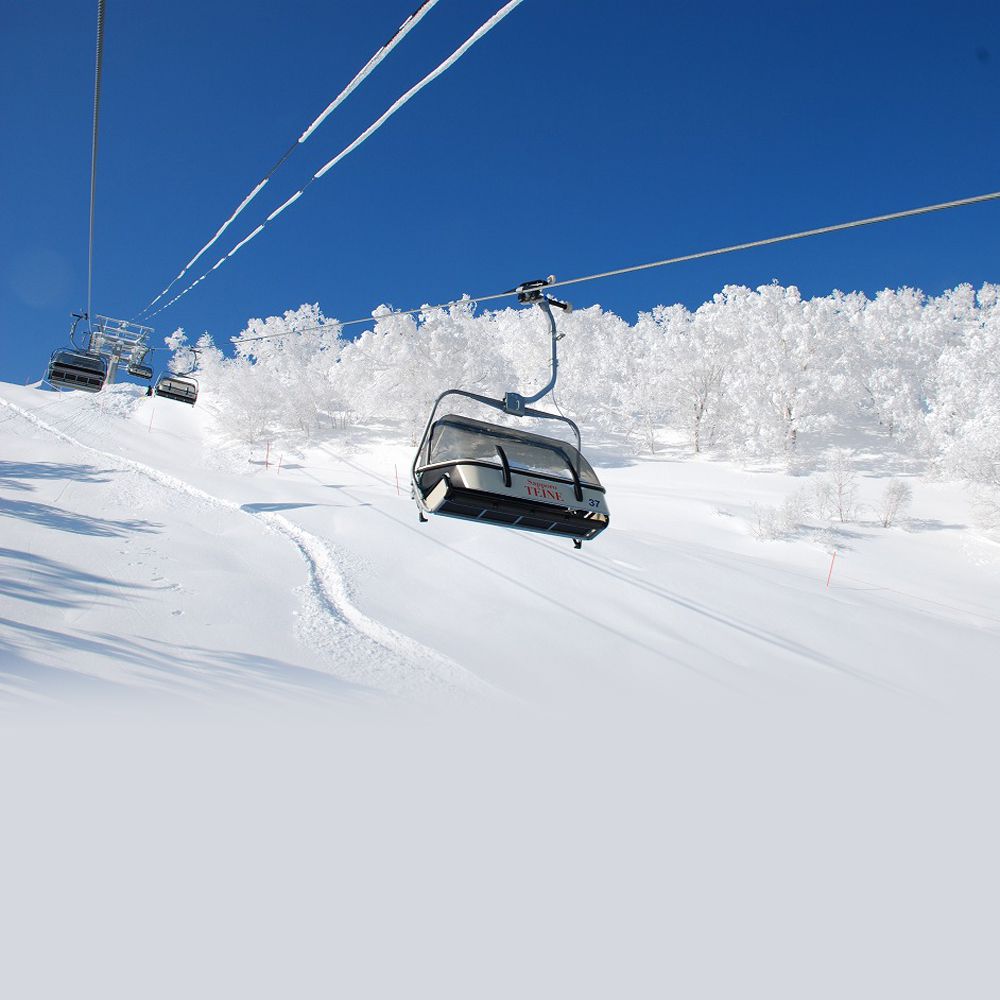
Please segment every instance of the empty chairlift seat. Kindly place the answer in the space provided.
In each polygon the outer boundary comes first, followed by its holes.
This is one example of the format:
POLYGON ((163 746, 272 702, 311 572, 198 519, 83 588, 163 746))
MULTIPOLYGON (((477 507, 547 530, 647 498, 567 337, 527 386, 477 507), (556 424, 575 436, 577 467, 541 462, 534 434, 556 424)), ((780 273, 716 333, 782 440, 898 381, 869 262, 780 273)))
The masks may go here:
POLYGON ((146 381, 152 380, 153 370, 150 366, 140 362, 134 361, 128 364, 127 369, 127 373, 131 376, 146 381))
POLYGON ((420 509, 427 512, 582 540, 592 539, 608 526, 609 516, 604 489, 593 469, 577 448, 567 442, 450 413, 434 421, 425 435, 413 469, 413 487, 420 509))
POLYGON ((50 360, 47 375, 48 382, 54 386, 81 390, 88 392, 97 392, 102 389, 106 381, 108 373, 107 361, 103 356, 82 351, 60 350, 53 353, 50 360))
POLYGON ((189 376, 164 373, 157 380, 154 390, 156 395, 193 405, 197 401, 198 391, 198 385, 197 380, 189 376))

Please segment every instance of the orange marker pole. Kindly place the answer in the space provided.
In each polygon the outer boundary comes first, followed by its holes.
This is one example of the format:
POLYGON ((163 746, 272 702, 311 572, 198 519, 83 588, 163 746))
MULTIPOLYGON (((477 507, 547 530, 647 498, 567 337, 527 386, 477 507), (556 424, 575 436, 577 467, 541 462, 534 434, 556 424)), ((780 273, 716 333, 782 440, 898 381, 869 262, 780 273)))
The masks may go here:
POLYGON ((832 574, 837 553, 835 549, 832 555, 828 576, 826 583, 826 587, 829 587, 832 574))

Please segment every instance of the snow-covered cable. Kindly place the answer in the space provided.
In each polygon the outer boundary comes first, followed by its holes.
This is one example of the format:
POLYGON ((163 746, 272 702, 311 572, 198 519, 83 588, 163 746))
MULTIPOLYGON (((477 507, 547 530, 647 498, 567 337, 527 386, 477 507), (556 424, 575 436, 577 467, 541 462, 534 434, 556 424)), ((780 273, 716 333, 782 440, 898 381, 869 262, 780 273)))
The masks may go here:
POLYGON ((439 0, 428 0, 402 23, 394 36, 374 54, 369 61, 348 85, 307 128, 298 139, 298 143, 304 143, 323 122, 364 80, 405 36, 435 5, 439 0))
POLYGON ((398 99, 373 124, 326 164, 314 175, 314 179, 321 178, 337 163, 348 155, 376 131, 415 95, 431 82, 446 71, 456 62, 477 42, 523 1, 511 0, 500 9, 443 62, 398 99))
POLYGON ((205 252, 213 246, 228 228, 256 197, 277 171, 289 158, 298 146, 305 142, 325 120, 377 67, 438 2, 438 0, 427 0, 404 20, 393 36, 380 47, 350 82, 321 113, 284 152, 211 238, 180 271, 168 285, 139 312, 137 319, 149 311, 183 277, 205 252))
MULTIPOLYGON (((561 287, 689 261, 851 229, 1000 199, 1000 191, 827 226, 683 255, 652 262, 629 266, 551 283, 546 289, 561 287)), ((433 309, 447 309, 470 300, 466 297, 432 306, 428 305, 340 322, 341 327, 370 323, 396 316, 410 316, 433 309)), ((273 339, 290 335, 315 331, 319 327, 251 338, 238 338, 239 343, 273 339)), ((471 298, 478 303, 510 297, 519 293, 513 290, 471 298)))
MULTIPOLYGON (((353 141, 311 177, 302 188, 269 214, 264 224, 243 240, 238 246, 242 246, 254 237, 288 207, 302 196, 313 183, 322 177, 335 165, 356 149, 421 90, 457 62, 469 49, 519 5, 524 0, 510 0, 483 24, 445 60, 398 99, 370 126, 353 141)), ((147 317, 152 318, 171 306, 190 291, 233 253, 229 253, 208 272, 202 275, 154 312, 147 317)))

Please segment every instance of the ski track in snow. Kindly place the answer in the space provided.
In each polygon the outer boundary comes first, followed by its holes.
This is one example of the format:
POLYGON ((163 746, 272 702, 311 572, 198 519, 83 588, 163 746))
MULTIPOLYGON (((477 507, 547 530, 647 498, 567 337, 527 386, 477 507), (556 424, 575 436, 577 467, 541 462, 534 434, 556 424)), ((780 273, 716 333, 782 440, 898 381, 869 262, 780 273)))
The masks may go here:
POLYGON ((349 589, 330 544, 308 533, 278 513, 248 509, 235 502, 216 497, 173 476, 129 458, 85 444, 22 407, 0 398, 0 402, 9 412, 74 447, 115 464, 119 470, 134 473, 202 503, 253 518, 294 545, 307 564, 309 581, 300 591, 303 607, 295 631, 302 640, 336 662, 332 672, 342 680, 374 687, 392 695, 418 700, 434 697, 502 696, 502 692, 448 657, 367 616, 349 599, 349 589))

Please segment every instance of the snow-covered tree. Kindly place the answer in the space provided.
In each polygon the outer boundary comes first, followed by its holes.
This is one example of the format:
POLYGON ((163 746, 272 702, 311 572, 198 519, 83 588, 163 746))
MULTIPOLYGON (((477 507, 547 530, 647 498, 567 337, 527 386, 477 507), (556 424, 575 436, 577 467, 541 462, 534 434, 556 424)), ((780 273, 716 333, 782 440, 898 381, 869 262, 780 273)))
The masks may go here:
MULTIPOLYGON (((805 300, 796 288, 773 284, 754 289, 729 285, 693 312, 681 305, 655 307, 632 324, 596 305, 557 316, 561 340, 558 391, 539 405, 560 408, 588 429, 654 449, 661 431, 684 433, 696 453, 708 447, 733 457, 778 457, 792 462, 805 441, 823 450, 825 432, 876 428, 912 448, 923 447, 945 473, 966 478, 1000 497, 1000 294, 996 285, 961 286, 930 298, 916 289, 885 290, 870 300, 864 294, 838 292, 805 300)), ((373 311, 373 329, 346 340, 337 321, 325 317, 317 305, 305 305, 280 316, 250 320, 227 357, 205 336, 196 344, 201 385, 232 436, 251 442, 279 434, 308 438, 352 423, 395 423, 411 442, 420 434, 434 400, 445 388, 458 387, 498 398, 511 389, 529 395, 547 382, 551 366, 548 327, 539 309, 518 307, 479 312, 468 298, 446 309, 427 307, 418 315, 394 315, 387 305, 373 311)), ((183 329, 168 336, 172 370, 189 370, 193 358, 183 329)), ((485 414, 459 400, 453 408, 497 420, 497 413, 485 414)))
POLYGON ((976 295, 976 316, 963 318, 967 329, 963 336, 954 336, 942 352, 934 373, 935 391, 928 423, 941 464, 946 471, 963 477, 1000 496, 1000 286, 987 284, 976 295))
POLYGON ((833 401, 839 390, 839 377, 836 369, 837 347, 832 332, 836 308, 828 298, 803 301, 797 288, 772 284, 753 290, 740 286, 728 286, 712 300, 722 312, 721 320, 734 344, 724 383, 729 417, 727 431, 735 453, 750 456, 784 456, 790 460, 802 432, 821 430, 833 424, 833 401))

